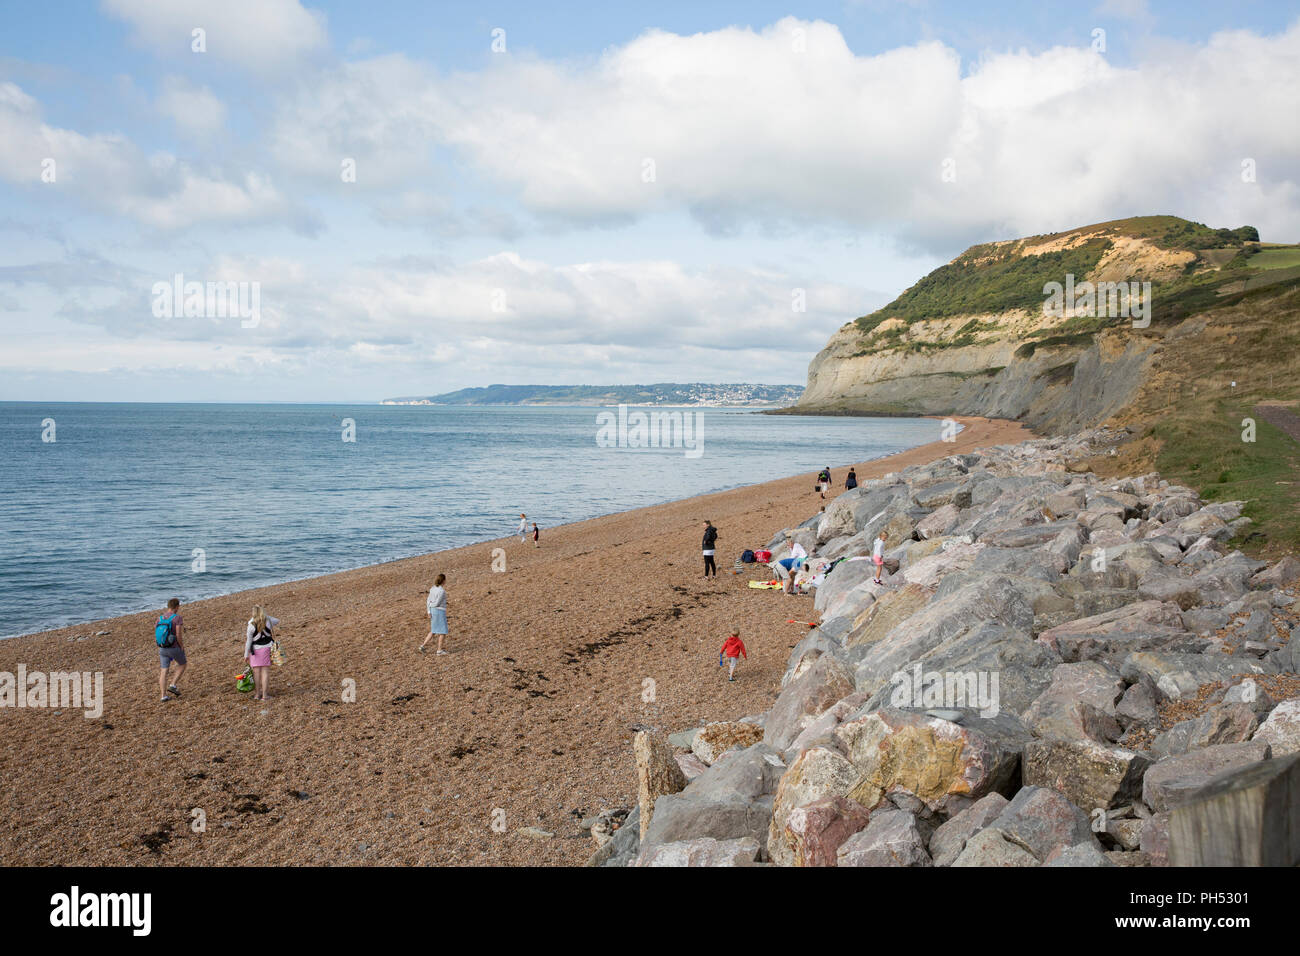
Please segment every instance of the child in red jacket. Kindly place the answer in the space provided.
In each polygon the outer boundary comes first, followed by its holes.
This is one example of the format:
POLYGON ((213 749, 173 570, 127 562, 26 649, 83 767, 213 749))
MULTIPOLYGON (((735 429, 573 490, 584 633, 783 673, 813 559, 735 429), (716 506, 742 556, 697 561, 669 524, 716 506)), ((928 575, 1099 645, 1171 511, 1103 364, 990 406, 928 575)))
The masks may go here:
POLYGON ((723 666, 724 658, 729 662, 729 681, 734 682, 734 672, 739 659, 743 655, 747 661, 747 654, 745 646, 739 637, 738 633, 733 631, 721 647, 719 665, 723 666))

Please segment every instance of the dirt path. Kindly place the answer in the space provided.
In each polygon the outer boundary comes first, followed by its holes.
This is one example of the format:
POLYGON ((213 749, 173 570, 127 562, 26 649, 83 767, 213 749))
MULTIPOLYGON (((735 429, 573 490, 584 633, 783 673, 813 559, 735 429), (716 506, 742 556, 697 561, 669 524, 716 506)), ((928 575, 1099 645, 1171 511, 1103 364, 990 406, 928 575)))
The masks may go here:
MULTIPOLYGON (((180 702, 158 703, 151 615, 137 615, 0 642, 0 671, 103 671, 106 703, 101 719, 46 709, 1 709, 0 864, 580 864, 594 849, 576 823, 587 812, 634 802, 630 725, 643 722, 673 730, 759 712, 769 706, 800 628, 784 621, 811 615, 811 600, 751 589, 729 570, 739 550, 763 546, 779 529, 806 519, 821 503, 803 476, 547 529, 540 550, 512 538, 199 602, 184 608, 190 664, 180 702), (243 625, 256 602, 281 619, 288 664, 272 672, 272 700, 261 705, 234 691, 232 678, 242 667, 243 625), (414 648, 426 631, 425 594, 439 570, 449 574, 450 656, 419 655, 414 648), (731 626, 739 628, 752 656, 729 685, 716 664, 718 647, 731 626), (705 517, 720 527, 718 580, 702 581, 698 541, 705 517), (542 841, 516 832, 527 825, 555 833, 542 841), (504 547, 507 571, 493 572, 493 549, 504 547), (340 699, 354 681, 356 702, 340 699)), ((857 466, 862 479, 968 449, 1031 437, 1016 423, 967 419, 959 438, 857 466)))

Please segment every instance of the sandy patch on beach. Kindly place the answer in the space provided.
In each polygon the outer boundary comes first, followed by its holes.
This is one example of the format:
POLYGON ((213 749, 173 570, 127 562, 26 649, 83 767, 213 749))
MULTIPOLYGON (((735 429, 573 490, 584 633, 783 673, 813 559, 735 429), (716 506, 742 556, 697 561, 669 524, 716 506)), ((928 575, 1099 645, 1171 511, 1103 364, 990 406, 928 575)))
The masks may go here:
MULTIPOLYGON (((636 791, 631 750, 634 723, 674 730, 761 712, 774 700, 787 655, 804 630, 786 619, 812 619, 812 599, 745 587, 756 572, 733 576, 731 566, 741 549, 762 547, 778 530, 808 518, 821 506, 810 474, 547 529, 538 548, 515 537, 195 603, 184 608, 189 663, 179 702, 159 703, 151 613, 0 641, 0 671, 103 671, 105 694, 103 717, 88 720, 75 710, 0 709, 4 746, 0 756, 0 864, 371 864, 580 865, 595 848, 577 821, 605 807, 633 806, 636 791), (261 704, 234 690, 233 678, 242 668, 243 625, 256 602, 280 619, 288 664, 272 672, 271 700, 261 704), (450 655, 416 654, 427 627, 424 596, 439 570, 449 575, 450 655), (751 655, 731 685, 717 664, 718 649, 731 626, 739 629, 751 655), (718 579, 704 582, 699 547, 704 518, 719 526, 718 579), (492 571, 493 549, 504 547, 507 571, 492 571), (523 835, 523 826, 552 832, 550 840, 523 835), (355 681, 356 702, 340 701, 348 681, 355 681)), ((967 418, 955 443, 936 443, 856 466, 860 480, 961 451, 1033 437, 1018 423, 967 418)), ((833 470, 839 492, 848 463, 833 470)))

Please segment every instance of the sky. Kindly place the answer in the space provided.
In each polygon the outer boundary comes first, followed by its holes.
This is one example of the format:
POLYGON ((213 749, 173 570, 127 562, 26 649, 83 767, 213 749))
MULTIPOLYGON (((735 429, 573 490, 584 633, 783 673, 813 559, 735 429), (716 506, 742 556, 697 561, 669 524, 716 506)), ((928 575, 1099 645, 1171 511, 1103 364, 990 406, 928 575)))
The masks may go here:
POLYGON ((803 383, 808 363, 842 323, 875 309, 970 245, 1135 215, 1172 213, 1216 227, 1257 226, 1264 241, 1300 242, 1300 2, 976 3, 884 0, 825 3, 304 3, 297 0, 54 0, 41 4, 0 0, 0 401, 368 401, 492 384, 803 383))

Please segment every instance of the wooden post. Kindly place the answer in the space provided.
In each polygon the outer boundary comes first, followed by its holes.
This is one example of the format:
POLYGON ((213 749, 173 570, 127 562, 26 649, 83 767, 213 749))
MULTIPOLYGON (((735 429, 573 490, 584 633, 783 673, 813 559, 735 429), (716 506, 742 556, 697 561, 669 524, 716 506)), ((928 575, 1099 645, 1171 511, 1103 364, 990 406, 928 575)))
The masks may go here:
POLYGON ((1289 756, 1261 761, 1216 777, 1172 811, 1169 828, 1169 861, 1172 866, 1300 866, 1300 752, 1289 756))

